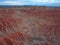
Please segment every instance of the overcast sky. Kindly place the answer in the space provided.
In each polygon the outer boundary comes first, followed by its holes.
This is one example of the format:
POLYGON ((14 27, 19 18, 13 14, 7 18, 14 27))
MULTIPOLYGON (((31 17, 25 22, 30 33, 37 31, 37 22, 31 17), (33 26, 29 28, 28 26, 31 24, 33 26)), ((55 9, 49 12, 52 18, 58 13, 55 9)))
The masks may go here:
POLYGON ((52 6, 50 5, 56 6, 60 6, 60 0, 0 0, 0 5, 47 5, 50 6, 48 5, 52 6))

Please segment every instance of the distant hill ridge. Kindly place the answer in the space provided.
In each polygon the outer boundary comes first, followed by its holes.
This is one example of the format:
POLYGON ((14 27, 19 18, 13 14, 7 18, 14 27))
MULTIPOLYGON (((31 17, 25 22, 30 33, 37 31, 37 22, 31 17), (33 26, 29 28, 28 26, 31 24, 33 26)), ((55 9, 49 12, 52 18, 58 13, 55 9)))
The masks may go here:
POLYGON ((0 8, 7 8, 18 7, 43 7, 54 8, 60 8, 59 6, 39 6, 27 5, 18 6, 17 4, 16 6, 10 5, 0 5, 0 8))

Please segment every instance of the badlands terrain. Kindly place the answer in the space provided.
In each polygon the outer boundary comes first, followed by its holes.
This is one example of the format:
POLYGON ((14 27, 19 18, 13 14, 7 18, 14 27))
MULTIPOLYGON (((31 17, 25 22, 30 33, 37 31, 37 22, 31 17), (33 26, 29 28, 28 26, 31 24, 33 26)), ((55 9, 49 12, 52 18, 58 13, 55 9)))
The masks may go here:
POLYGON ((4 8, 0 7, 0 45, 60 45, 60 8, 58 7, 52 7, 38 6, 20 6, 16 7, 2 7, 4 8))

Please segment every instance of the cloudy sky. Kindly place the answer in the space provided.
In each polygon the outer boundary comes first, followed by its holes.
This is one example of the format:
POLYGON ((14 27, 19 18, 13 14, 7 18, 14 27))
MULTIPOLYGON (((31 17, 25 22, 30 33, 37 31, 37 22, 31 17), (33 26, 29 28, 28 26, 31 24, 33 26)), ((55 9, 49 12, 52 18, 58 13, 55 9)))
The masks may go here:
POLYGON ((41 5, 54 6, 60 6, 60 0, 0 0, 0 5, 41 5))

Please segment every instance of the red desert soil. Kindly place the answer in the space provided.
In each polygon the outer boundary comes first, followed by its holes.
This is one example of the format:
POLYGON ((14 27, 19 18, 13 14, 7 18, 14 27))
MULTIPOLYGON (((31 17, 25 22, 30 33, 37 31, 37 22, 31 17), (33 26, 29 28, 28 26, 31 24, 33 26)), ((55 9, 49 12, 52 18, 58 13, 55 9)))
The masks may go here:
POLYGON ((14 7, 8 8, 10 7, 6 8, 0 8, 0 45, 60 45, 60 8, 56 7, 58 8, 41 7, 37 6, 38 7, 14 7))

